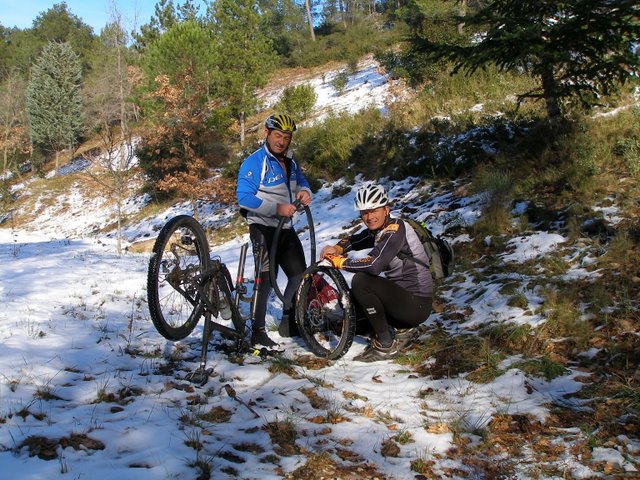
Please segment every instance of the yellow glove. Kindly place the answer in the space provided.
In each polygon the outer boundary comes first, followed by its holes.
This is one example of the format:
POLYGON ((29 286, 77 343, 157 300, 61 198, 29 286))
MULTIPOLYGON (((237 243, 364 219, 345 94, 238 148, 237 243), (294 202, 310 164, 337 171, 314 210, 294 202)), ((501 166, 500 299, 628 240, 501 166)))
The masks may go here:
POLYGON ((325 258, 330 261, 333 267, 338 269, 342 268, 343 263, 346 261, 347 257, 338 255, 330 254, 325 254, 324 258, 325 258))

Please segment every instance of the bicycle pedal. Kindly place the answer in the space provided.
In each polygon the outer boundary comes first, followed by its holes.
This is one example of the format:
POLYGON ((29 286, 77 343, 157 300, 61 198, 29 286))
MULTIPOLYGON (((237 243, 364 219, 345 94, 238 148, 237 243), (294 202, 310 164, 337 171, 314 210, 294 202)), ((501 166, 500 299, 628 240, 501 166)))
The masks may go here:
POLYGON ((253 348, 252 353, 251 351, 251 356, 264 358, 265 357, 272 356, 280 354, 284 352, 284 350, 269 349, 265 347, 260 347, 262 348, 253 348))
POLYGON ((213 368, 208 368, 206 369, 199 369, 195 371, 189 373, 184 377, 190 382, 196 384, 200 386, 204 386, 207 382, 210 374, 213 372, 213 368))

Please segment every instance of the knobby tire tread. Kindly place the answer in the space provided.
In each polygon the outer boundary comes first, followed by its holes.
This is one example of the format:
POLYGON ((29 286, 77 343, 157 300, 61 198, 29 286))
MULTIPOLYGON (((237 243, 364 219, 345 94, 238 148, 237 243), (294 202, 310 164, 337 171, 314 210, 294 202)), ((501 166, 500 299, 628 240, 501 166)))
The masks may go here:
POLYGON ((209 265, 209 253, 208 242, 203 228, 193 217, 186 215, 181 215, 171 219, 161 230, 154 244, 152 256, 150 260, 147 278, 147 291, 150 315, 153 323, 157 331, 168 340, 175 341, 184 339, 193 331, 204 311, 203 304, 196 296, 191 313, 181 325, 173 326, 166 320, 161 303, 159 288, 160 284, 160 270, 163 259, 170 253, 165 250, 167 245, 172 239, 173 234, 180 228, 186 228, 192 233, 199 259, 199 272, 206 270, 209 265))
POLYGON ((351 346, 356 332, 356 323, 355 312, 348 285, 342 274, 338 270, 328 267, 313 265, 306 270, 297 292, 296 305, 296 319, 300 333, 310 351, 317 356, 331 360, 336 360, 345 355, 351 346), (307 330, 306 317, 309 291, 312 283, 311 278, 314 273, 322 273, 330 278, 339 295, 341 305, 343 309, 342 326, 342 332, 336 347, 328 348, 318 342, 313 332, 307 330))

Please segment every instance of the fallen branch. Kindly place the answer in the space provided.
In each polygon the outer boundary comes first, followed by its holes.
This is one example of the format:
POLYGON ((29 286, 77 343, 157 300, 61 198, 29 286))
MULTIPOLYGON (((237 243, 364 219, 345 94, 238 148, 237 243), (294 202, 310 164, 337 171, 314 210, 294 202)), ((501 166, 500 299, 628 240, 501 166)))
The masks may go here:
POLYGON ((231 385, 225 383, 224 388, 226 392, 230 397, 244 406, 250 411, 254 414, 255 418, 260 418, 259 414, 254 410, 248 404, 238 397, 237 396, 236 392, 231 385))

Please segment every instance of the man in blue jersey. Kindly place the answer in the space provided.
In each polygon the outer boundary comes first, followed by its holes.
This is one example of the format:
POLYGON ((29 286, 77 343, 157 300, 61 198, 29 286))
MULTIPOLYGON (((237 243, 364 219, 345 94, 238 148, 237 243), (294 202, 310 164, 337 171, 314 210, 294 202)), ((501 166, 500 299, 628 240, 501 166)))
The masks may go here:
POLYGON ((320 257, 329 260, 333 266, 355 274, 352 279, 351 290, 358 305, 362 310, 374 332, 370 343, 364 352, 353 358, 358 361, 367 362, 394 358, 413 341, 419 325, 427 319, 431 312, 433 291, 433 282, 429 267, 429 260, 417 235, 411 226, 402 220, 390 216, 389 198, 383 186, 369 183, 358 190, 354 204, 366 229, 344 238, 334 245, 323 247, 320 257), (368 255, 358 258, 348 258, 347 252, 369 249, 368 255), (406 257, 414 257, 421 262, 411 261, 406 257))
POLYGON ((285 222, 279 236, 276 251, 277 265, 269 265, 269 254, 271 250, 275 231, 281 217, 292 217, 296 211, 296 206, 292 203, 297 200, 306 207, 311 201, 311 190, 299 166, 289 151, 293 133, 296 129, 295 123, 288 115, 276 114, 268 117, 265 123, 265 141, 263 145, 244 160, 239 170, 236 190, 237 200, 242 212, 246 214, 256 265, 262 261, 261 285, 258 296, 251 341, 254 346, 273 347, 277 345, 266 333, 265 321, 268 299, 272 288, 269 271, 272 268, 282 268, 289 279, 284 293, 285 299, 291 301, 291 308, 283 312, 279 327, 279 334, 285 337, 297 335, 294 310, 292 300, 306 265, 303 249, 301 243, 290 222, 285 222), (256 257, 262 245, 262 258, 256 257))

